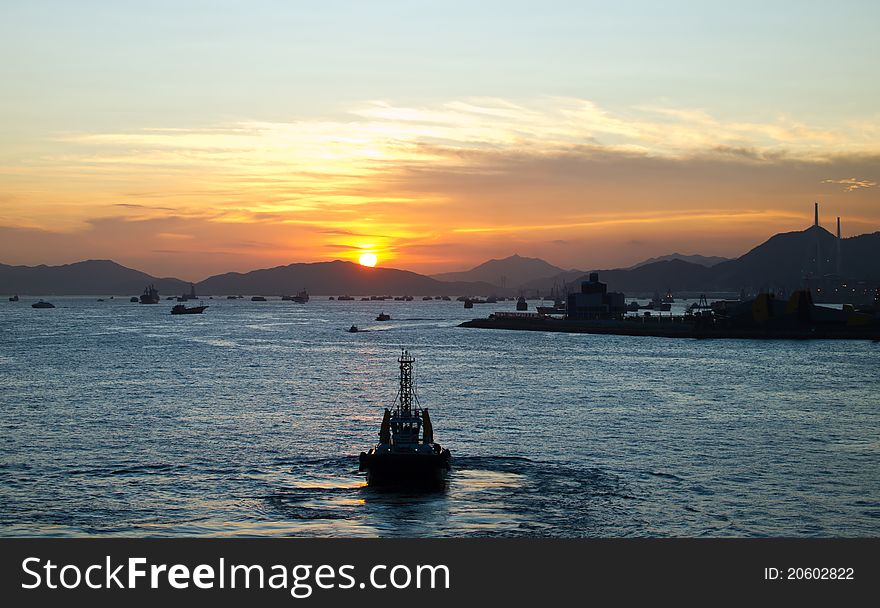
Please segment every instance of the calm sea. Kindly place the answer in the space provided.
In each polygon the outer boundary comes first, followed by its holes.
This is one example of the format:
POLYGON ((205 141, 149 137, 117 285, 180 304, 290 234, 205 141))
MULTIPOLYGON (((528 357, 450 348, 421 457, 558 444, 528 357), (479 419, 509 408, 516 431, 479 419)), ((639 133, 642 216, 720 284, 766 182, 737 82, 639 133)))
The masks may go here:
POLYGON ((170 316, 171 301, 152 306, 129 303, 127 297, 97 303, 96 298, 51 298, 57 309, 32 310, 30 298, 0 305, 0 535, 612 536, 879 536, 880 528, 880 344, 856 341, 706 341, 457 329, 459 321, 513 307, 512 301, 465 310, 459 302, 338 302, 314 297, 310 303, 213 299, 205 315, 170 316), (417 357, 416 378, 420 402, 431 410, 437 440, 453 451, 454 469, 445 492, 408 494, 367 489, 357 470, 357 454, 375 442, 382 411, 396 395, 398 351, 403 345, 417 357), (372 320, 383 310, 394 318, 385 323, 372 320), (352 323, 369 332, 348 334, 352 323))

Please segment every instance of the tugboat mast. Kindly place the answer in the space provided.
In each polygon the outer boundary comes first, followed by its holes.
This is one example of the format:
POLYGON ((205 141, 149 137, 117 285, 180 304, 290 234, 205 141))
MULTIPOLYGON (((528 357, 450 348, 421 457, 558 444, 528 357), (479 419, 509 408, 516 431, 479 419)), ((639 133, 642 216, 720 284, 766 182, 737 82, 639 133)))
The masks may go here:
POLYGON ((400 367, 399 409, 401 415, 409 415, 412 411, 414 392, 412 374, 413 365, 415 358, 409 355, 408 350, 404 350, 398 360, 400 367))

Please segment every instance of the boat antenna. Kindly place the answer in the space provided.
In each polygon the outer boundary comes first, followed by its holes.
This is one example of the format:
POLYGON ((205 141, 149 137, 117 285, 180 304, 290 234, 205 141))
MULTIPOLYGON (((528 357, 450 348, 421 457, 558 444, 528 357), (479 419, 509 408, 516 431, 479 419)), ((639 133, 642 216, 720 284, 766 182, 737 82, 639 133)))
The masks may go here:
POLYGON ((401 414, 409 414, 412 410, 414 396, 412 372, 414 359, 405 348, 398 360, 400 367, 399 405, 401 414))

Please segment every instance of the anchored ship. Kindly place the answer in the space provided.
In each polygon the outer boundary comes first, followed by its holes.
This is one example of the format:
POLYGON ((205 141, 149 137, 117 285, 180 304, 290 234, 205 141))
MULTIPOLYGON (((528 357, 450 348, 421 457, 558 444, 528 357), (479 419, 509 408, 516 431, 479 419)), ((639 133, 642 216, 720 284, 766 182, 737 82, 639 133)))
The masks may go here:
POLYGON ((366 472, 368 486, 436 486, 442 484, 451 466, 451 455, 449 450, 434 442, 432 423, 427 409, 420 406, 413 385, 413 364, 415 360, 405 349, 398 359, 400 369, 399 392, 393 409, 385 409, 379 433, 379 443, 373 448, 360 454, 360 472, 366 472))
POLYGON ((151 284, 145 288, 144 293, 140 297, 140 304, 158 304, 160 300, 159 291, 153 286, 155 285, 151 284))

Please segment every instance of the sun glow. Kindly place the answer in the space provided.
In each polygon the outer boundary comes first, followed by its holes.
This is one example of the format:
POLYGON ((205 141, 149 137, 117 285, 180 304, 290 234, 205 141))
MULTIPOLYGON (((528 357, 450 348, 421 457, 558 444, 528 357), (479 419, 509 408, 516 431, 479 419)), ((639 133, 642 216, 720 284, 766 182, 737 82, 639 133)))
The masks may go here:
POLYGON ((364 266, 371 267, 376 266, 378 259, 376 254, 367 252, 360 255, 359 259, 359 263, 364 266))

